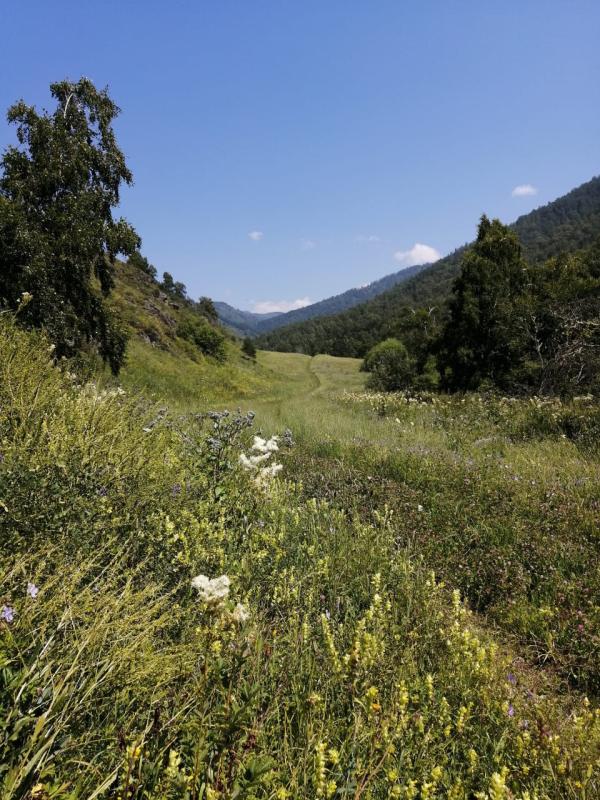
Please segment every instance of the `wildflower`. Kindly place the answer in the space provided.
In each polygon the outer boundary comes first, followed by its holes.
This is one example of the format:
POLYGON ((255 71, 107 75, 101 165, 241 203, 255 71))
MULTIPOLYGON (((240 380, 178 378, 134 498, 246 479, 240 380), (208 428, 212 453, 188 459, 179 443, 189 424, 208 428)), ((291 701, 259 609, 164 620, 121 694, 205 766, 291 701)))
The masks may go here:
POLYGON ((11 623, 14 619, 14 608, 8 605, 3 605, 2 609, 0 612, 0 620, 1 620, 7 623, 11 623))
POLYGON ((255 436, 253 442, 251 449, 263 454, 269 454, 279 450, 278 443, 278 436, 272 436, 268 441, 259 436, 255 436))
POLYGON ((423 505, 419 504, 418 504, 417 508, 418 512, 423 512, 424 510, 424 509, 423 505))
POLYGON ((273 464, 269 466, 261 469, 257 478, 257 483, 263 483, 276 477, 279 472, 283 469, 283 464, 273 464))
POLYGON ((246 623, 250 617, 250 614, 246 607, 241 603, 238 602, 232 614, 232 618, 236 624, 240 625, 240 626, 246 623))
POLYGON ((39 588, 33 583, 28 581, 27 586, 27 593, 32 599, 36 598, 39 592, 39 588))
POLYGON ((318 742, 316 746, 314 773, 314 780, 315 794, 318 798, 325 794, 326 786, 326 770, 325 751, 326 747, 324 742, 318 742))
POLYGON ((219 607, 227 598, 229 593, 230 579, 225 574, 217 578, 211 579, 204 575, 197 575, 191 582, 192 587, 197 590, 201 599, 210 607, 219 607))
POLYGON ((509 704, 507 711, 508 716, 512 718, 513 716, 514 718, 514 708, 512 704, 509 704))
POLYGON ((507 677, 507 681, 513 685, 515 685, 517 681, 515 675, 512 673, 508 673, 507 677))
POLYGON ((270 458, 270 453, 266 453, 262 455, 249 457, 245 454, 241 453, 239 457, 239 461, 243 468, 248 471, 252 471, 257 469, 259 465, 270 458))

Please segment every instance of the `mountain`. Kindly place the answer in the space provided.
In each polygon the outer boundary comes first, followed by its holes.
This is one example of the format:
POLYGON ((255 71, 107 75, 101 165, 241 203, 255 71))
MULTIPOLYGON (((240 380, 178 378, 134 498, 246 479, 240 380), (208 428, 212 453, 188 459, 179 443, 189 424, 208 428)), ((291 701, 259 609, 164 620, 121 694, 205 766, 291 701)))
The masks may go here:
POLYGON ((236 334, 245 336, 255 334, 259 328, 261 323, 282 316, 286 316, 281 312, 274 312, 262 314, 241 310, 221 301, 215 301, 214 306, 217 312, 220 322, 228 327, 236 334))
MULTIPOLYGON (((360 357, 373 345, 394 333, 394 321, 409 308, 440 306, 445 303, 450 294, 453 281, 459 271, 461 257, 465 247, 461 247, 448 256, 421 270, 409 279, 368 301, 335 315, 320 317, 279 328, 260 336, 256 344, 263 349, 360 357)), ((592 244, 600 235, 600 177, 595 177, 562 197, 518 218, 511 226, 517 233, 521 241, 525 257, 532 263, 538 263, 558 254, 582 248, 592 244)))
POLYGON ((289 324, 338 313, 364 302, 407 280, 428 266, 426 265, 416 265, 398 271, 383 277, 365 286, 353 288, 315 303, 287 312, 277 312, 265 314, 258 314, 237 309, 224 302, 214 302, 220 321, 239 335, 259 335, 289 324))
POLYGON ((383 277, 365 286, 350 289, 342 293, 304 307, 280 314, 269 319, 264 318, 259 321, 256 329, 258 333, 264 333, 289 324, 338 313, 364 302, 409 279, 424 269, 428 265, 416 265, 398 271, 383 277))

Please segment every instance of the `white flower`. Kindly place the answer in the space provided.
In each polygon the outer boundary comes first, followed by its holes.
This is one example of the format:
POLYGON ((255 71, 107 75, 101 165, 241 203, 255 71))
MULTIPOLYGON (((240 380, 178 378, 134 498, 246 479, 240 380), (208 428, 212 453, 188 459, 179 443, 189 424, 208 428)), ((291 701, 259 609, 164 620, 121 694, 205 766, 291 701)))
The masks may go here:
POLYGON ((279 472, 283 469, 283 465, 275 463, 267 467, 262 468, 259 472, 255 480, 260 485, 264 484, 276 477, 279 472))
POLYGON ((424 511, 424 507, 420 504, 418 504, 417 509, 419 512, 423 512, 424 511))
POLYGON ((241 453, 239 457, 239 462, 246 470, 251 471, 257 469, 258 465, 269 459, 271 453, 266 453, 262 455, 250 456, 249 458, 245 453, 241 453))
POLYGON ((259 436, 254 436, 252 448, 253 450, 257 450, 264 453, 267 444, 266 440, 259 436))
POLYGON ((272 436, 268 441, 259 436, 255 436, 253 442, 252 449, 264 454, 270 453, 278 451, 278 436, 272 436))
POLYGON ((236 624, 240 625, 240 626, 246 623, 250 617, 250 614, 247 608, 242 604, 238 602, 235 607, 234 611, 232 613, 232 618, 236 624))
POLYGON ((204 575, 199 575, 191 580, 192 587, 198 591, 200 598, 209 606, 220 606, 227 598, 229 593, 230 579, 225 574, 217 578, 211 579, 204 575))

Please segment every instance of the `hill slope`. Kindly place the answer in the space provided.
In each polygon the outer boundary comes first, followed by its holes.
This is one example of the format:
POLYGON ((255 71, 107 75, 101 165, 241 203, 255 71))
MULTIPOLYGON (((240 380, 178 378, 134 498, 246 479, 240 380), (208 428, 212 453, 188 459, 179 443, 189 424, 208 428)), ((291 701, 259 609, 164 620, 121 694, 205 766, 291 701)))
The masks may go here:
POLYGON ((241 310, 234 307, 227 303, 220 301, 215 301, 214 306, 218 314, 220 322, 229 328, 238 335, 250 335, 256 332, 262 322, 285 315, 280 312, 275 312, 262 314, 241 310))
POLYGON ((220 403, 232 394, 241 398, 248 398, 260 393, 272 378, 267 370, 244 356, 234 338, 217 324, 212 326, 224 336, 224 358, 220 360, 204 355, 195 345, 178 335, 178 329, 181 321, 198 318, 206 320, 194 302, 168 296, 150 275, 132 265, 118 263, 115 288, 110 297, 110 304, 129 333, 126 363, 120 374, 120 381, 128 388, 141 391, 147 396, 169 400, 175 407, 189 409, 220 403))
MULTIPOLYGON (((374 344, 392 334, 394 320, 402 310, 410 307, 442 305, 449 296, 452 283, 459 270, 461 255, 465 248, 459 248, 451 254, 419 272, 416 276, 367 302, 339 314, 307 321, 283 327, 259 337, 257 344, 264 349, 361 357, 374 344)), ((575 250, 591 244, 600 235, 600 177, 596 177, 562 197, 517 219, 512 225, 521 240, 526 258, 534 264, 561 252, 575 250)))
POLYGON ((266 333, 289 324, 305 321, 310 319, 339 313, 369 300, 399 284, 403 283, 429 266, 425 264, 406 268, 385 276, 365 286, 350 289, 342 293, 304 307, 287 312, 267 319, 263 317, 256 326, 256 333, 266 333))

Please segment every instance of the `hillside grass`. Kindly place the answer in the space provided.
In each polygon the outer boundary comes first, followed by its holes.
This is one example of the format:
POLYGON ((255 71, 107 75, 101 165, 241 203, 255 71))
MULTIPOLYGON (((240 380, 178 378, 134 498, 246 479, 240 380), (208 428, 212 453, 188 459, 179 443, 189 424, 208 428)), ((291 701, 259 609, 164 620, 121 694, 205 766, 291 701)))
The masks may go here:
POLYGON ((238 382, 215 364, 198 362, 200 372, 186 379, 190 361, 148 346, 133 348, 125 384, 161 398, 158 405, 130 389, 87 383, 51 365, 47 341, 16 329, 7 317, 0 319, 0 653, 0 785, 2 798, 189 798, 193 800, 316 798, 539 798, 595 798, 599 793, 600 713, 574 686, 594 688, 592 609, 599 595, 592 576, 596 543, 592 526, 598 475, 593 408, 514 405, 482 397, 432 402, 366 395, 356 360, 261 353, 250 380, 238 382), (289 426, 297 442, 280 439, 281 476, 266 484, 240 467, 239 454, 252 452, 254 432, 279 433, 289 426), (555 639, 543 668, 530 631, 499 615, 478 587, 497 588, 497 607, 528 602, 555 639), (230 577, 229 595, 217 603, 203 600, 190 581, 198 575, 230 577), (587 637, 562 639, 563 617, 576 599, 587 637), (514 570, 539 576, 538 588, 498 579, 514 570), (243 409, 241 414, 206 413, 214 402, 243 409), (525 559, 533 553, 544 560, 536 573, 525 559), (540 593, 551 592, 557 613, 548 615, 549 602, 540 593))

